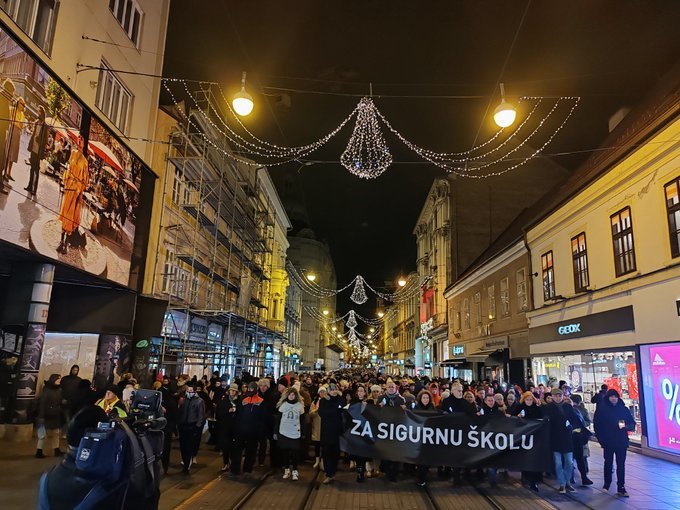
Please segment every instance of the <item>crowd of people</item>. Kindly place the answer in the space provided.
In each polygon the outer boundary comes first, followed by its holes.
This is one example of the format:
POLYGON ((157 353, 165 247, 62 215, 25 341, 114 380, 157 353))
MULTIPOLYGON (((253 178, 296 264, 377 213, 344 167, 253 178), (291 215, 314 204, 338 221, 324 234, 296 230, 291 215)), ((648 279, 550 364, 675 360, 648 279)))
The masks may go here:
MULTIPOLYGON (((616 390, 605 387, 591 399, 597 408, 591 418, 580 394, 572 393, 566 382, 560 381, 558 387, 528 384, 526 388, 515 385, 509 387, 490 381, 468 383, 457 379, 390 377, 368 370, 354 369, 324 374, 291 372, 276 380, 271 377, 256 378, 246 373, 229 384, 227 377, 215 372, 212 377, 164 376, 153 383, 153 389, 160 391, 167 425, 164 432, 163 469, 167 472, 174 438, 178 437, 183 471, 188 474, 197 463, 198 452, 203 438, 222 454, 223 470, 233 478, 250 475, 256 465, 264 466, 268 456, 270 467, 281 470, 283 479, 299 480, 299 463, 309 461, 324 472, 323 484, 332 483, 343 457, 339 441, 345 429, 343 417, 344 409, 355 403, 430 413, 462 413, 490 420, 503 419, 548 420, 553 466, 551 473, 522 472, 522 481, 535 492, 545 476, 554 477, 561 493, 575 491, 574 462, 583 486, 594 484, 588 476, 589 442, 594 435, 603 448, 605 461, 603 487, 610 490, 615 458, 618 496, 628 497, 625 485, 625 462, 629 432, 636 428, 633 417, 616 390)), ((132 392, 139 386, 131 374, 125 374, 117 385, 108 387, 98 395, 87 380, 78 378, 78 367, 74 366, 68 376, 52 375, 46 383, 37 404, 38 447, 36 456, 43 456, 44 441, 50 435, 55 454, 59 455, 58 430, 63 423, 60 417, 72 416, 81 408, 94 403, 110 416, 124 418, 129 409, 132 392)), ((430 466, 401 464, 393 461, 345 454, 344 459, 356 473, 356 482, 383 475, 392 483, 400 476, 414 476, 421 487, 428 483, 430 466)), ((475 473, 457 467, 440 466, 435 469, 439 478, 450 478, 456 487, 470 477, 487 478, 494 486, 500 473, 495 468, 477 469, 475 473)))

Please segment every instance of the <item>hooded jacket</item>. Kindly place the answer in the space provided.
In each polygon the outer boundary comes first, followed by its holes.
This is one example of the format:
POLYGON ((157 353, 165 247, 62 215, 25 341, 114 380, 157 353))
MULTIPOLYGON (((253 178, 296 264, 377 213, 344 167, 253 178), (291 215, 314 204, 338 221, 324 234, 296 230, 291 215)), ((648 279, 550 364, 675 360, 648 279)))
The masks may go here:
POLYGON ((594 417, 594 423, 595 433, 599 441, 603 448, 608 448, 627 447, 629 443, 628 432, 635 430, 635 420, 615 389, 609 389, 598 405, 594 417), (616 405, 612 405, 608 398, 613 395, 620 397, 616 405), (625 423, 623 429, 618 425, 621 420, 625 423))

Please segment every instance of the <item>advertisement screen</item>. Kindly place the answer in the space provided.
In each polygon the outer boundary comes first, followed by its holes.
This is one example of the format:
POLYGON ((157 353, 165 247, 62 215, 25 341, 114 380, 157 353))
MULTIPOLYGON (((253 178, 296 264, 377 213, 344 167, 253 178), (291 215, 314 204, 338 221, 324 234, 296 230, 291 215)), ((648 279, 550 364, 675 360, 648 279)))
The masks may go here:
POLYGON ((142 164, 56 80, 4 30, 0 29, 0 239, 65 264, 126 286, 130 284, 130 274, 142 179, 142 164))
POLYGON ((645 414, 649 446, 669 453, 680 454, 680 343, 648 345, 640 346, 642 378, 645 407, 645 414))

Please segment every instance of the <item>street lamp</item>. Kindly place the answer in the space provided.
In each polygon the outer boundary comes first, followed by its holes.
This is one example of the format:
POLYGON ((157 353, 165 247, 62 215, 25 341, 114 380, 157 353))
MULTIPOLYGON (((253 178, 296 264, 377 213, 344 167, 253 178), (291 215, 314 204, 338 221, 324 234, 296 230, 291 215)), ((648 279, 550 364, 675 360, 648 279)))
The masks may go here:
POLYGON ((310 273, 305 277, 309 280, 307 281, 314 282, 316 279, 316 275, 314 273, 310 273))
POLYGON ((328 316, 329 315, 329 311, 328 309, 324 309, 322 312, 324 316, 328 316))
POLYGON ((405 278, 404 277, 400 277, 397 283, 398 283, 399 287, 403 287, 405 286, 407 282, 405 278))
POLYGON ((368 330, 372 333, 375 332, 375 328, 373 327, 372 327, 368 330))
POLYGON ((501 102, 494 112, 494 121, 498 126, 503 128, 508 127, 514 123, 516 116, 516 110, 512 104, 506 101, 505 97, 504 84, 500 82, 501 102))
POLYGON ((379 310, 377 314, 379 318, 383 318, 384 317, 384 313, 382 310, 380 312, 379 310))
POLYGON ((252 111, 254 106, 253 98, 245 89, 246 76, 246 72, 243 72, 242 75, 241 86, 241 90, 233 97, 232 101, 232 105, 237 114, 241 116, 245 116, 249 115, 252 111))
POLYGON ((336 326, 332 326, 332 328, 331 328, 333 332, 336 332, 337 331, 337 327, 336 326))

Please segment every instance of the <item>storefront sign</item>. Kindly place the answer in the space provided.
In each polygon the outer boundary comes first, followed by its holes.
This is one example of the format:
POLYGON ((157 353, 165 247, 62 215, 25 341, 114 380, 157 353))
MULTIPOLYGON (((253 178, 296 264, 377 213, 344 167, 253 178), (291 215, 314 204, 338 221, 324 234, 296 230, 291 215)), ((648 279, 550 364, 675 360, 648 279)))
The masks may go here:
POLYGON ((464 344, 456 344, 451 347, 452 357, 463 356, 464 356, 465 352, 465 348, 464 344))
POLYGON ((192 317, 190 322, 190 326, 189 339, 193 341, 203 341, 206 339, 208 331, 208 324, 207 320, 199 317, 192 317))
POLYGON ((492 350, 503 349, 508 348, 508 337, 506 336, 504 337, 488 339, 483 340, 483 350, 492 350))
POLYGON ((448 466, 466 468, 486 466, 541 472, 552 469, 552 460, 549 445, 547 421, 513 418, 486 420, 480 416, 471 417, 457 413, 452 414, 416 413, 393 408, 383 408, 353 404, 345 413, 345 431, 341 439, 341 449, 353 455, 358 455, 396 462, 433 466, 448 466))
POLYGON ((643 375, 643 389, 648 441, 650 447, 658 449, 675 454, 680 454, 680 343, 670 343, 672 344, 640 345, 641 367, 643 375))
POLYGON ((535 327, 529 329, 529 343, 533 344, 574 338, 578 338, 634 330, 633 306, 628 306, 620 308, 546 325, 535 327))
POLYGON ((565 335, 573 333, 581 333, 581 326, 580 322, 578 323, 569 324, 564 326, 559 326, 557 329, 558 334, 561 335, 565 335))

